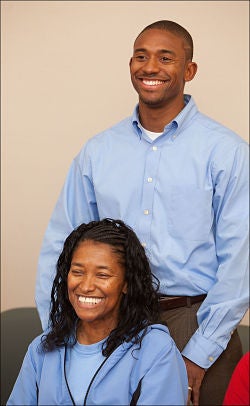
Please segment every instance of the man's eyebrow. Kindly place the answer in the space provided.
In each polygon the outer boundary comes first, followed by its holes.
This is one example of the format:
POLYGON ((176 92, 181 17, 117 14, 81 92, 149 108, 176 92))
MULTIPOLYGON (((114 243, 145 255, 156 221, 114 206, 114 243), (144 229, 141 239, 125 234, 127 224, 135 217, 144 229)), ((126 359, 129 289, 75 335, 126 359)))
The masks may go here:
POLYGON ((138 48, 134 49, 134 52, 144 52, 147 50, 144 48, 138 48))
MULTIPOLYGON (((157 52, 161 54, 165 53, 173 55, 175 55, 175 52, 170 50, 165 49, 161 49, 157 52)), ((136 48, 135 50, 134 48, 134 53, 139 52, 147 52, 147 49, 145 48, 136 48)))

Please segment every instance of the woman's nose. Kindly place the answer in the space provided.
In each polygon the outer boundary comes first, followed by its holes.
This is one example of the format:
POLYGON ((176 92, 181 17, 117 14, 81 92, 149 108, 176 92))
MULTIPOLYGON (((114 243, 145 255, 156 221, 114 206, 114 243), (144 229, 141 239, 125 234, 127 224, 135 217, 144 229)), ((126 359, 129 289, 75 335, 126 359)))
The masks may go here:
POLYGON ((95 278, 92 276, 87 276, 81 281, 81 285, 80 286, 82 291, 85 292, 93 291, 95 288, 95 278))

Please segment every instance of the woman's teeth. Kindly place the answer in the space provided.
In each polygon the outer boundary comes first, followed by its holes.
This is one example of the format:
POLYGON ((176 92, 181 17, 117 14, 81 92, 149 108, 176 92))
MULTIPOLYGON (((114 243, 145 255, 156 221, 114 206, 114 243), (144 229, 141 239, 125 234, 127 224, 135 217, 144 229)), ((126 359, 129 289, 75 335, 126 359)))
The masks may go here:
POLYGON ((79 301, 83 303, 96 304, 100 302, 101 302, 102 299, 101 298, 87 297, 79 296, 79 301))

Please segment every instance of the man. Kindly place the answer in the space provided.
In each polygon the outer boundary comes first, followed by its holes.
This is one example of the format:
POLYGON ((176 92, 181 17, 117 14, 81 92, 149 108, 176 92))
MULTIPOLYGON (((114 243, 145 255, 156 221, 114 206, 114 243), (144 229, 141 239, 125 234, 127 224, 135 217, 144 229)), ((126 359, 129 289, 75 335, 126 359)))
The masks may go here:
POLYGON ((80 223, 107 217, 122 219, 135 230, 145 248, 151 263, 152 270, 160 280, 162 314, 178 347, 182 352, 188 372, 189 396, 194 405, 217 405, 222 403, 225 391, 233 370, 242 355, 240 341, 236 329, 248 306, 248 225, 248 154, 247 144, 233 132, 199 112, 192 97, 184 94, 185 82, 193 80, 198 67, 193 61, 193 43, 190 35, 182 26, 166 20, 153 23, 144 29, 135 40, 133 56, 130 61, 131 80, 139 96, 139 103, 132 116, 89 140, 72 163, 64 186, 47 229, 40 257, 36 293, 37 304, 44 328, 47 324, 51 285, 55 272, 55 265, 65 237, 80 223))

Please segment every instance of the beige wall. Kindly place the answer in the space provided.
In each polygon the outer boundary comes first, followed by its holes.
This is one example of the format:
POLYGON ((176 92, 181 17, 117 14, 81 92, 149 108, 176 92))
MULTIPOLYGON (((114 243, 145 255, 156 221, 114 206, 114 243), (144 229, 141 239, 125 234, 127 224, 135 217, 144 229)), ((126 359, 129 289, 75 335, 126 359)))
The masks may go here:
POLYGON ((130 82, 128 64, 134 38, 144 26, 159 19, 171 19, 185 26, 193 35, 195 46, 195 58, 200 68, 194 81, 187 85, 187 91, 192 93, 201 110, 236 131, 244 138, 248 137, 248 23, 248 1, 68 1, 1 1, 2 36, 2 194, 2 282, 1 309, 34 305, 34 290, 37 260, 44 232, 71 161, 86 139, 131 113, 137 98, 130 82))

